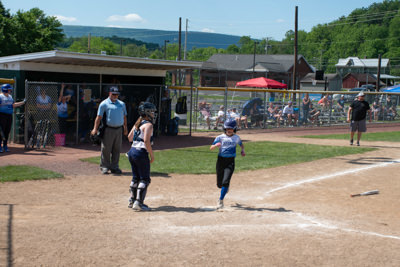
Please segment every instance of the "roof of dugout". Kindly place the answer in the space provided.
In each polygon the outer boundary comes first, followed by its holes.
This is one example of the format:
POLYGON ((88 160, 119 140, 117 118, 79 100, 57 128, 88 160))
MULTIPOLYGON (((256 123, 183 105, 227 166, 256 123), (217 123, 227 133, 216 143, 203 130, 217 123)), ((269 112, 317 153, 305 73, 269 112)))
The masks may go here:
POLYGON ((90 73, 99 73, 108 74, 110 71, 113 75, 117 69, 119 73, 133 75, 137 74, 152 73, 152 76, 164 76, 166 71, 180 69, 197 69, 201 67, 202 62, 188 61, 178 61, 162 60, 143 58, 137 58, 131 57, 80 53, 54 50, 49 51, 16 55, 10 56, 0 57, 0 69, 7 70, 36 70, 61 72, 90 73), (134 73, 139 71, 141 73, 134 73))

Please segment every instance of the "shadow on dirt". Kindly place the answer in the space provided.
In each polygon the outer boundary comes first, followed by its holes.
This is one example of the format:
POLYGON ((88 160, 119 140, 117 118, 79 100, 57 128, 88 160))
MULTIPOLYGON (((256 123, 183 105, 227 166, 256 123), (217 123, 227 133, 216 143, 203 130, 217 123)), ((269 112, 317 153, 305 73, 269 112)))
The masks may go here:
POLYGON ((393 158, 381 157, 362 157, 355 159, 347 161, 351 164, 360 165, 370 165, 378 163, 393 162, 394 160, 393 158))
POLYGON ((249 211, 264 211, 281 212, 294 212, 291 210, 286 210, 286 209, 281 207, 276 209, 266 208, 256 208, 248 206, 245 206, 241 204, 237 203, 236 204, 231 207, 233 207, 237 209, 249 211))
POLYGON ((212 208, 203 208, 185 207, 167 206, 161 206, 159 207, 150 209, 153 211, 172 212, 185 212, 189 213, 204 212, 211 212, 216 210, 212 208))

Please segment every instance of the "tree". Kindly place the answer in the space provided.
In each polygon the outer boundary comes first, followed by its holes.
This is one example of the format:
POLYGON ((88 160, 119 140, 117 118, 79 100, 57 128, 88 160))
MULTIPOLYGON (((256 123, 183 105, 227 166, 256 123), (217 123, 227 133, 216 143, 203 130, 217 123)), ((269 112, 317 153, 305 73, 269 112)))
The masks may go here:
POLYGON ((63 40, 63 35, 61 27, 63 25, 54 17, 46 16, 43 11, 37 8, 34 8, 26 12, 18 11, 15 15, 11 15, 0 2, 0 28, 2 33, 0 36, 0 54, 1 56, 34 52, 53 50, 57 43, 63 40))
MULTIPOLYGON (((119 54, 119 46, 115 43, 102 37, 98 37, 94 36, 90 38, 90 53, 99 54, 103 51, 104 51, 109 55, 115 55, 119 54)), ((88 37, 85 36, 80 38, 72 43, 72 45, 66 50, 70 51, 83 53, 87 53, 88 51, 88 37)))

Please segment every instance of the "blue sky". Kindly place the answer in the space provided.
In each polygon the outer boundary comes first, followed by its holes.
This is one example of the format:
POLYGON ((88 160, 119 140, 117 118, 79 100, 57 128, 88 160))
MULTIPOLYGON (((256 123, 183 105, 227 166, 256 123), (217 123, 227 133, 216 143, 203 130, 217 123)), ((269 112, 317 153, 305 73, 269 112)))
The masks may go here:
POLYGON ((189 31, 203 31, 244 36, 244 35, 259 39, 264 38, 271 38, 280 41, 288 30, 294 30, 294 20, 295 6, 298 6, 299 30, 304 30, 308 32, 317 24, 330 22, 340 17, 349 15, 351 11, 357 8, 367 7, 374 3, 383 2, 383 0, 378 1, 368 0, 254 0, 247 1, 239 0, 185 0, 107 0, 70 0, 66 1, 42 0, 0 0, 6 8, 14 15, 18 10, 27 11, 33 7, 37 7, 44 11, 46 15, 57 16, 60 21, 66 25, 105 26, 146 29, 173 30, 179 30, 179 17, 182 17, 182 30, 185 30, 187 18, 189 31))

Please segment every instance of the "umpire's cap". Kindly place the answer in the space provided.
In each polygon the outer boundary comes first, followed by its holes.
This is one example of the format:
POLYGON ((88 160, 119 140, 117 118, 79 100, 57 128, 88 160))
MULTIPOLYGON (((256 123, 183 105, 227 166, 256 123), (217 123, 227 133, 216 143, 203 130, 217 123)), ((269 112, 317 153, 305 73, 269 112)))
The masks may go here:
POLYGON ((118 91, 118 87, 114 87, 114 86, 110 88, 109 91, 110 93, 115 94, 120 94, 119 89, 118 91))

